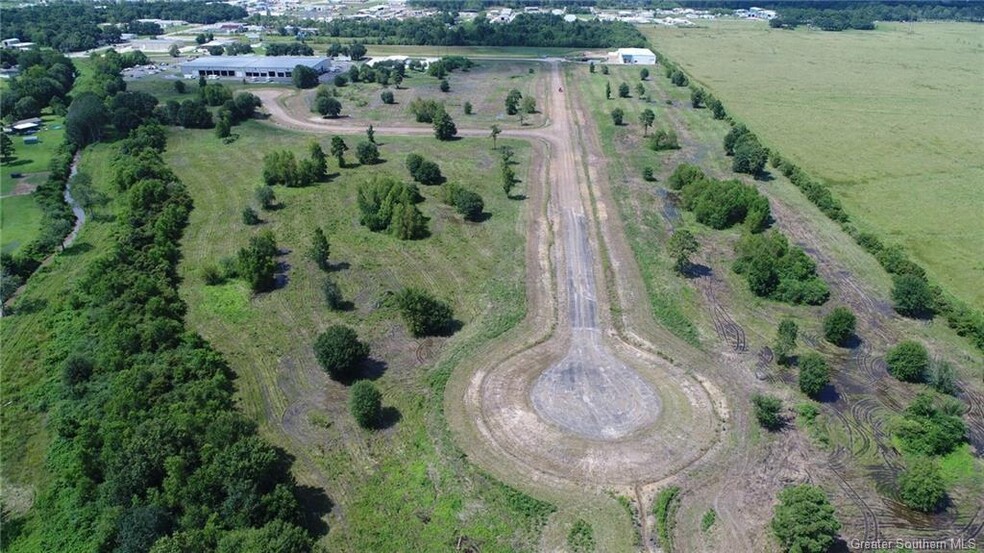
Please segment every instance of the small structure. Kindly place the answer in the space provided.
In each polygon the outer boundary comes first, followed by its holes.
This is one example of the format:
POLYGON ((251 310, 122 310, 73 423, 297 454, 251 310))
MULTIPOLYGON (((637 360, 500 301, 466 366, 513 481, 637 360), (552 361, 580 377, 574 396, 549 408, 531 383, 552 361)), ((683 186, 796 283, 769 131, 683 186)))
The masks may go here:
POLYGON ((608 52, 608 63, 615 64, 646 65, 656 65, 656 56, 651 50, 642 48, 621 48, 613 52, 608 52))
POLYGON ((29 119, 21 120, 13 123, 10 127, 10 132, 17 134, 26 134, 35 132, 41 129, 43 122, 40 118, 31 118, 29 119))
POLYGON ((192 60, 181 64, 181 70, 185 78, 191 79, 203 76, 207 77, 249 79, 259 78, 283 81, 289 81, 292 77, 293 69, 298 65, 308 66, 320 75, 330 70, 331 63, 329 59, 325 57, 260 56, 210 56, 192 60))
POLYGON ((37 144, 39 143, 39 139, 38 137, 34 135, 29 135, 31 136, 25 136, 23 140, 25 145, 26 144, 28 145, 33 144, 37 144))
POLYGON ((133 40, 131 43, 131 47, 135 50, 139 50, 144 52, 159 53, 168 52, 172 45, 176 45, 180 48, 188 44, 184 41, 176 39, 142 39, 140 40, 133 40))

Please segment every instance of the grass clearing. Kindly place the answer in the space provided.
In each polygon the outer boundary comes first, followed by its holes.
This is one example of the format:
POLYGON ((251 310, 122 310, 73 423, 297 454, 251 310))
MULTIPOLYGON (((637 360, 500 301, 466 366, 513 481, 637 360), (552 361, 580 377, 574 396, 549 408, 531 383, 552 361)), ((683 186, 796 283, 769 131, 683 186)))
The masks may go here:
POLYGON ((984 96, 984 50, 977 25, 965 23, 878 24, 876 31, 821 32, 799 29, 794 31, 772 30, 765 23, 715 22, 706 27, 687 29, 643 27, 652 44, 718 96, 733 115, 749 124, 767 146, 775 147, 810 173, 829 182, 859 226, 905 245, 938 282, 978 308, 984 307, 984 292, 978 284, 984 277, 984 235, 979 230, 979 218, 984 209, 984 198, 977 186, 984 178, 984 166, 978 153, 984 149, 984 106, 979 99, 984 96))
MULTIPOLYGON (((307 188, 275 190, 283 209, 262 213, 263 225, 247 228, 239 218, 261 180, 263 153, 286 147, 304 158, 308 142, 317 138, 327 151, 330 136, 289 133, 254 121, 236 128, 241 138, 227 146, 207 131, 172 132, 165 158, 189 189, 196 204, 183 240, 182 295, 189 305, 188 326, 202 333, 230 362, 239 376, 237 385, 244 410, 260 423, 264 434, 299 458, 294 470, 302 484, 324 485, 334 504, 326 544, 338 551, 381 550, 399 544, 401 551, 427 551, 453 548, 459 539, 493 552, 532 547, 545 517, 510 498, 504 487, 478 472, 455 453, 440 412, 444 383, 457 362, 522 319, 525 310, 523 201, 506 200, 496 180, 481 177, 496 169, 498 161, 487 140, 470 138, 442 144, 430 138, 399 138, 376 134, 384 162, 376 166, 336 169, 330 182, 307 188), (437 187, 420 187, 426 199, 419 207, 429 219, 430 238, 406 242, 361 228, 355 199, 358 185, 373 175, 390 174, 408 180, 403 162, 411 151, 438 162, 446 178, 482 194, 489 218, 480 224, 467 223, 437 199, 437 187), (368 432, 358 429, 348 413, 346 387, 327 379, 317 366, 310 345, 322 328, 339 323, 353 326, 371 346, 371 357, 380 363, 374 374, 390 421, 383 430, 368 432), (251 297, 239 281, 208 288, 198 274, 203 266, 234 253, 260 228, 272 229, 285 256, 280 259, 289 266, 285 288, 251 297), (451 302, 463 328, 452 338, 411 339, 385 297, 404 286, 420 286, 451 302), (325 276, 305 255, 315 226, 322 226, 329 238, 334 279, 353 309, 332 313, 323 306, 321 283, 325 276)), ((524 142, 503 140, 517 151, 517 173, 524 176, 531 152, 524 142)), ((345 137, 351 148, 361 137, 345 137)))
POLYGON ((38 234, 42 213, 40 208, 32 195, 6 197, 0 200, 0 245, 3 252, 12 253, 22 246, 31 242, 38 234))

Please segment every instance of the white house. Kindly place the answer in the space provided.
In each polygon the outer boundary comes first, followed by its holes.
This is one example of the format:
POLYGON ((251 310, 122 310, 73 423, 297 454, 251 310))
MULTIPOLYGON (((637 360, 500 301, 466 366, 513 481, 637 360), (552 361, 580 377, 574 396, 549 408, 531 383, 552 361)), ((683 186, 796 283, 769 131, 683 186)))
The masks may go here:
POLYGON ((608 62, 612 64, 649 65, 656 65, 656 56, 651 50, 642 48, 621 48, 613 52, 608 52, 608 62))

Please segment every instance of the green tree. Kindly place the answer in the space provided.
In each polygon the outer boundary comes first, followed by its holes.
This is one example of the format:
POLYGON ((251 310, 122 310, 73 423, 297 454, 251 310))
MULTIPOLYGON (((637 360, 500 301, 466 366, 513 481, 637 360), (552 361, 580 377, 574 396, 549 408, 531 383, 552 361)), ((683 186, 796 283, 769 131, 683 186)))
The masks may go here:
POLYGON ((602 68, 602 74, 607 75, 610 73, 610 70, 608 66, 607 65, 603 65, 602 68))
POLYGON ((697 252, 699 248, 699 244, 693 234, 686 229, 679 229, 673 233, 668 243, 668 250, 670 255, 674 260, 674 267, 677 272, 682 273, 686 271, 691 265, 689 256, 697 252))
POLYGON ((780 429, 783 425, 783 421, 780 414, 782 407, 782 401, 777 397, 769 395, 754 394, 752 398, 756 418, 758 422, 762 427, 772 431, 780 429))
POLYGON ((304 65, 299 64, 294 67, 292 71, 292 81, 295 87, 299 89, 309 89, 318 86, 318 73, 313 69, 304 65))
POLYGON ((242 220, 244 224, 250 226, 259 224, 261 220, 257 212, 252 208, 252 207, 248 206, 243 209, 242 214, 242 220))
POLYGON ((629 85, 624 82, 619 85, 618 90, 618 94, 620 98, 629 98, 630 89, 629 85))
POLYGON ((778 495, 780 502, 776 508, 771 524, 773 532, 785 550, 794 553, 824 553, 830 549, 841 527, 834 510, 821 488, 807 484, 801 484, 783 489, 778 495))
POLYGON ((644 181, 650 182, 656 180, 652 166, 647 166, 643 168, 642 175, 644 181))
POLYGON ((795 351, 798 332, 798 327, 794 321, 785 317, 780 322, 777 329, 777 334, 773 346, 777 361, 780 365, 784 365, 788 363, 790 355, 795 351))
POLYGON ((345 167, 344 153, 349 149, 342 138, 339 136, 332 136, 330 147, 330 152, 333 157, 335 157, 338 163, 339 167, 345 167))
POLYGON ((262 232, 258 235, 250 238, 249 246, 239 250, 237 258, 238 262, 238 274, 245 279, 254 292, 270 291, 274 286, 276 269, 275 256, 279 252, 272 232, 268 230, 262 232))
POLYGON ((272 187, 267 185, 264 185, 257 188, 254 195, 257 201, 260 205, 262 209, 267 210, 271 209, 276 203, 275 193, 272 187))
POLYGON ((901 499, 910 508, 924 512, 935 512, 942 508, 946 501, 946 486, 938 465, 931 459, 923 457, 915 457, 898 477, 898 486, 901 499))
POLYGON ((493 150, 497 149, 496 148, 497 137, 502 132, 499 126, 494 123, 491 127, 490 137, 492 138, 493 142, 493 150))
POLYGON ((733 171, 746 174, 757 175, 763 171, 768 160, 768 154, 755 137, 749 133, 739 138, 735 146, 732 167, 733 171))
POLYGON ((648 132, 648 128, 654 124, 655 119, 655 115, 652 109, 646 108, 640 114, 640 122, 644 128, 644 136, 647 136, 648 132))
POLYGON ((102 136, 104 127, 108 121, 108 117, 103 101, 93 93, 82 93, 75 97, 69 107, 65 122, 66 135, 67 139, 80 148, 98 141, 102 136))
POLYGON ((936 390, 942 394, 951 395, 956 395, 959 390, 956 375, 952 365, 947 360, 939 360, 932 363, 929 378, 929 384, 936 390))
POLYGON ((522 95, 520 91, 516 89, 511 89, 507 95, 505 102, 506 111, 508 115, 515 115, 519 112, 520 102, 522 98, 522 95))
POLYGON ((641 83, 636 83, 635 87, 635 91, 637 98, 644 99, 645 95, 645 86, 640 82, 641 83))
POLYGON ((176 93, 183 94, 187 91, 185 82, 181 80, 175 80, 173 86, 176 93))
POLYGON ((360 141, 356 147, 356 156, 361 165, 372 165, 380 162, 380 158, 378 147, 374 143, 367 141, 360 141))
POLYGON ((332 311, 338 311, 342 309, 343 305, 343 297, 340 288, 336 282, 329 277, 326 277, 322 285, 322 289, 325 302, 327 308, 332 311))
POLYGON ((367 129, 366 131, 367 139, 370 143, 375 144, 376 144, 374 137, 375 137, 375 133, 374 128, 372 124, 370 124, 367 129))
POLYGON ((856 317, 847 307, 839 306, 832 310, 830 314, 826 316, 823 322, 824 332, 825 338, 833 344, 841 346, 845 345, 854 334, 856 325, 856 317))
POLYGON ((650 71, 646 68, 642 68, 640 71, 640 79, 644 81, 648 79, 650 75, 650 71))
POLYGON ((934 300, 926 279, 916 274, 898 274, 893 276, 893 283, 892 296, 895 310, 902 315, 909 317, 919 317, 932 315, 934 300))
POLYGON ((713 97, 711 96, 705 98, 705 105, 711 110, 713 118, 717 120, 724 119, 727 115, 723 105, 720 101, 713 97))
POLYGON ((383 90, 380 95, 381 101, 385 104, 391 105, 395 103, 395 97, 392 91, 383 90))
POLYGON ((503 163, 501 167, 500 175, 502 187, 507 198, 511 197, 510 194, 516 183, 516 177, 515 172, 511 166, 505 163, 503 163))
POLYGON ((799 386, 802 392, 811 397, 817 396, 830 382, 829 368, 825 360, 818 354, 814 352, 810 352, 801 356, 799 360, 799 386))
POLYGON ((698 181, 704 180, 705 176, 702 170, 698 167, 694 165, 684 163, 677 166, 669 178, 668 183, 671 189, 676 190, 681 190, 685 186, 698 181))
POLYGON ((218 122, 216 125, 215 130, 217 138, 225 138, 231 135, 231 123, 229 117, 220 117, 218 122))
POLYGON ((457 212, 463 216, 466 220, 473 221, 479 221, 484 211, 484 201, 480 195, 475 192, 464 189, 459 189, 454 195, 454 199, 453 203, 457 212))
POLYGON ((0 133, 0 161, 7 163, 13 159, 14 149, 13 143, 9 136, 5 133, 0 133))
POLYGON ((335 380, 344 380, 353 378, 359 365, 369 356, 369 345, 359 341, 357 333, 349 327, 340 325, 334 325, 329 327, 317 337, 313 347, 315 355, 322 368, 335 380))
POLYGON ((595 63, 593 62, 589 62, 589 73, 595 74, 594 73, 596 72, 595 63))
POLYGON ((179 57, 180 53, 180 50, 177 44, 171 44, 168 50, 170 57, 179 57))
POLYGON ((723 140, 724 147, 726 155, 734 155, 735 148, 740 138, 746 135, 750 132, 744 124, 735 124, 725 136, 723 140))
POLYGON ((621 126, 623 123, 624 115, 624 111, 620 108, 616 108, 611 112, 611 116, 613 123, 617 126, 621 126))
POLYGON ((334 118, 338 117, 341 111, 342 107, 341 103, 335 98, 331 96, 318 96, 315 103, 316 111, 325 117, 334 118))
POLYGON ((317 178, 315 180, 320 182, 327 177, 328 166, 326 154, 317 141, 311 141, 309 145, 309 157, 314 163, 317 178))
POLYGON ((427 221, 415 204, 409 201, 403 201, 393 205, 392 210, 392 217, 389 227, 392 234, 401 240, 413 240, 426 237, 427 233, 427 221))
POLYGON ((446 93, 450 92, 450 85, 447 79, 442 79, 439 84, 439 88, 441 92, 446 93))
POLYGON ((450 331, 453 320, 453 313, 451 307, 446 303, 439 300, 427 292, 414 288, 405 288, 396 295, 396 303, 407 328, 414 337, 442 335, 450 331))
POLYGON ((365 429, 372 429, 379 419, 381 412, 381 395, 377 388, 368 380, 360 380, 351 387, 349 404, 351 414, 359 426, 365 429))
POLYGON ((606 99, 610 100, 611 98, 611 87, 610 82, 606 81, 605 88, 605 93, 606 99))
POLYGON ((463 107, 463 113, 466 115, 471 115, 473 112, 473 107, 471 103, 467 101, 465 101, 463 107))
POLYGON ((909 382, 922 382, 925 378, 929 368, 929 356, 925 347, 920 343, 913 341, 903 341, 888 351, 885 358, 888 372, 899 380, 909 382))
POLYGON ((450 115, 442 109, 435 117, 434 120, 433 125, 435 137, 439 140, 446 141, 453 139, 457 134, 457 129, 450 115))
POLYGON ((532 114, 536 112, 536 99, 530 96, 528 96, 523 98, 522 103, 522 112, 528 114, 532 114))
POLYGON ((315 262, 320 269, 326 271, 330 269, 330 246, 327 238, 321 227, 316 227, 312 239, 312 246, 309 255, 310 259, 315 262))
POLYGON ((705 91, 701 88, 694 88, 691 92, 691 103, 693 108, 700 108, 705 101, 705 91))

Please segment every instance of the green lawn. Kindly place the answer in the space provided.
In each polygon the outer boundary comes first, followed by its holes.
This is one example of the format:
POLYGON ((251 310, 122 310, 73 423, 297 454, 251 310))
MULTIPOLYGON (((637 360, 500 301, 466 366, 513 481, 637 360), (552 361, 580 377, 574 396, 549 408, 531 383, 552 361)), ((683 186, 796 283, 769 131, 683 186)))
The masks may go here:
POLYGON ((32 195, 7 197, 0 200, 0 241, 0 246, 3 252, 13 252, 22 246, 27 244, 37 236, 42 215, 41 210, 32 195))
POLYGON ((765 23, 717 22, 695 29, 643 28, 653 45, 720 97, 732 114, 749 125, 769 147, 775 147, 811 173, 830 182, 859 227, 877 232, 884 238, 904 244, 940 284, 978 307, 984 306, 984 234, 980 230, 980 214, 984 212, 984 198, 979 185, 984 179, 984 132, 984 50, 978 25, 954 23, 879 24, 876 31, 827 32, 770 30, 765 23))
MULTIPOLYGON (((377 135, 385 162, 377 166, 340 169, 330 182, 302 189, 275 189, 283 209, 261 213, 266 222, 255 229, 242 225, 240 215, 261 180, 263 153, 285 147, 304 157, 307 143, 316 137, 326 149, 331 137, 289 133, 256 122, 238 127, 239 140, 226 146, 209 131, 172 132, 165 158, 190 191, 196 205, 183 241, 182 295, 189 305, 188 326, 204 335, 229 361, 239 376, 237 384, 244 411, 260 422, 265 435, 297 456, 295 470, 301 483, 325 486, 335 506, 326 543, 335 551, 371 551, 395 547, 407 551, 430 551, 451 548, 461 535, 481 543, 483 552, 533 548, 538 531, 527 528, 498 485, 468 466, 455 452, 440 414, 444 384, 431 385, 432 376, 452 370, 456 361, 517 323, 525 313, 522 201, 506 199, 495 180, 484 177, 495 171, 497 160, 487 140, 467 139, 442 144, 430 138, 399 138, 377 135), (467 223, 436 199, 437 187, 421 187, 426 201, 419 205, 429 220, 431 237, 409 243, 359 227, 355 199, 358 185, 374 175, 389 174, 405 179, 404 157, 412 151, 439 162, 446 177, 483 195, 489 219, 481 223, 467 223), (399 413, 398 421, 386 430, 370 433, 357 429, 347 411, 347 387, 328 380, 316 365, 310 346, 321 329, 336 323, 352 325, 371 346, 372 358, 386 364, 377 383, 383 393, 383 404, 399 413), (240 282, 206 287, 198 274, 202 266, 235 253, 252 234, 266 227, 274 232, 289 267, 286 287, 254 297, 240 282), (393 309, 385 305, 389 292, 409 285, 422 287, 451 302, 463 328, 451 339, 416 340, 408 336, 393 309), (336 270, 330 272, 353 309, 335 314, 324 307, 320 287, 325 275, 305 257, 315 225, 326 229, 336 270)), ((525 174, 530 149, 523 142, 508 142, 518 153, 520 176, 525 174)), ((360 137, 345 138, 352 149, 360 137)))

